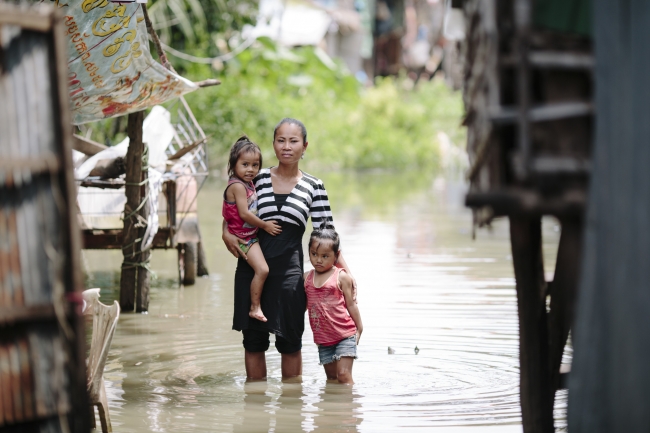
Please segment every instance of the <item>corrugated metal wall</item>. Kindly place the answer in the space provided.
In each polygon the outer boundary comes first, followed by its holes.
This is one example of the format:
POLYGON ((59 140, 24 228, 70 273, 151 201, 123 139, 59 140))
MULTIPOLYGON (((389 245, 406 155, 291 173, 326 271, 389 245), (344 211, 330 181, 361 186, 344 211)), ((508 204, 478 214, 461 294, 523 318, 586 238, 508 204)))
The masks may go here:
POLYGON ((88 431, 89 404, 86 395, 83 344, 83 327, 73 301, 81 288, 78 265, 79 237, 76 231, 69 145, 66 140, 71 131, 67 109, 67 76, 61 41, 64 35, 52 8, 21 9, 0 3, 0 430, 27 432, 88 431))
POLYGON ((569 432, 574 433, 649 432, 650 423, 650 108, 650 2, 646 0, 595 0, 594 5, 594 31, 596 58, 596 142, 593 174, 590 192, 582 277, 576 323, 574 330, 574 358, 569 386, 569 432))

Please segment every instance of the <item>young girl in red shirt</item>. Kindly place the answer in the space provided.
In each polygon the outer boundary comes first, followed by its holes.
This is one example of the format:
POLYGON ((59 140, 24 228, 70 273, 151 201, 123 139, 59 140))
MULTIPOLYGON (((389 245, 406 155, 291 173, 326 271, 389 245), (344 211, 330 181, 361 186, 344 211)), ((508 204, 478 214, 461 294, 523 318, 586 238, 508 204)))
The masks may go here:
POLYGON ((336 266, 340 244, 339 236, 331 224, 326 222, 311 233, 308 247, 310 260, 315 269, 305 273, 305 290, 307 297, 307 308, 315 342, 318 346, 320 362, 324 367, 328 380, 338 380, 338 383, 353 384, 352 371, 353 361, 357 358, 356 350, 363 328, 359 310, 353 298, 353 280, 343 269, 336 266))

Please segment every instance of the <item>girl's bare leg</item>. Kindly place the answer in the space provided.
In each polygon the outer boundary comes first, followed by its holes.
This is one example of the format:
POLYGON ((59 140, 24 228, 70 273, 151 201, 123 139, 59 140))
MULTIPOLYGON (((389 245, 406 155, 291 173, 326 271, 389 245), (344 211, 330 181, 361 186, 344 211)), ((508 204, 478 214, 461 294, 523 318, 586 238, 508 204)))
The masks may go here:
POLYGON ((326 375, 328 380, 332 380, 336 381, 337 377, 338 361, 333 361, 333 362, 326 364, 323 365, 326 375))
POLYGON ((339 383, 346 384, 353 384, 352 374, 352 370, 354 359, 353 357, 342 357, 337 363, 337 378, 339 383))
POLYGON ((254 270, 255 274, 250 287, 251 305, 249 313, 249 316, 265 323, 267 320, 261 310, 260 301, 264 283, 269 273, 269 269, 262 252, 259 243, 254 243, 250 248, 247 254, 248 258, 248 263, 254 270))

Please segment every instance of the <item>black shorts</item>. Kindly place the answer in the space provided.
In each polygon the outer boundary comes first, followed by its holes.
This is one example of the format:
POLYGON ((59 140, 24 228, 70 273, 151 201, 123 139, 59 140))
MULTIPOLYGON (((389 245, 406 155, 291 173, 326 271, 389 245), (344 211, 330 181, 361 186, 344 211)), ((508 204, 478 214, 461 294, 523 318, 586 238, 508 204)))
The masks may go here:
MULTIPOLYGON (((246 329, 242 330, 243 338, 243 345, 246 350, 250 352, 265 352, 270 347, 270 332, 251 329, 246 329)), ((279 353, 284 354, 292 354, 302 349, 302 342, 292 343, 280 336, 276 335, 275 346, 279 353)))

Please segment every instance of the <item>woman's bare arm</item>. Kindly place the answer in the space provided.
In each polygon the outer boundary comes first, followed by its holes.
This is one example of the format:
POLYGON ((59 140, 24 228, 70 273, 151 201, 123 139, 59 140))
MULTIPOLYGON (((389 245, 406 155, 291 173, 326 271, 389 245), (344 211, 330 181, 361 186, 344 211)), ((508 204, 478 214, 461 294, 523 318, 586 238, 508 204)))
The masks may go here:
POLYGON ((337 261, 335 265, 340 268, 344 269, 352 281, 352 285, 353 291, 352 293, 354 302, 356 303, 357 297, 357 285, 356 281, 351 272, 343 256, 342 252, 340 252, 337 261))
POLYGON ((363 330, 363 325, 358 307, 353 297, 353 279, 345 272, 341 272, 339 275, 339 280, 346 304, 347 309, 357 328, 357 344, 359 343, 360 337, 363 330))
POLYGON ((239 244, 244 244, 247 242, 239 238, 235 235, 231 233, 227 230, 227 224, 224 219, 222 226, 222 239, 225 245, 228 250, 234 257, 238 258, 240 257, 247 260, 246 254, 240 249, 239 244))

